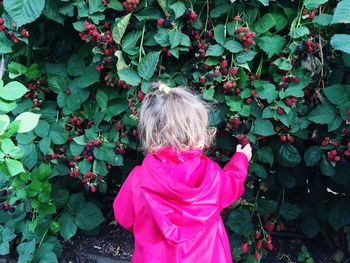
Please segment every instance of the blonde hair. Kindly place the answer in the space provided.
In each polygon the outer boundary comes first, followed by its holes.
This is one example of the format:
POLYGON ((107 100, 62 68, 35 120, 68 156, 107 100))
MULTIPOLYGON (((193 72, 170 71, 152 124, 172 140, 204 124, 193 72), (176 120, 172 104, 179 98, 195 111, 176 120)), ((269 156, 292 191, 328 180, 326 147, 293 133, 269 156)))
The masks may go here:
POLYGON ((209 106, 201 100, 199 96, 194 94, 183 87, 170 88, 161 82, 155 82, 151 84, 150 90, 145 97, 142 104, 139 119, 139 128, 140 138, 143 146, 147 151, 154 152, 163 147, 171 147, 182 151, 192 149, 202 149, 210 146, 212 140, 215 134, 215 129, 209 128, 208 117, 209 106))

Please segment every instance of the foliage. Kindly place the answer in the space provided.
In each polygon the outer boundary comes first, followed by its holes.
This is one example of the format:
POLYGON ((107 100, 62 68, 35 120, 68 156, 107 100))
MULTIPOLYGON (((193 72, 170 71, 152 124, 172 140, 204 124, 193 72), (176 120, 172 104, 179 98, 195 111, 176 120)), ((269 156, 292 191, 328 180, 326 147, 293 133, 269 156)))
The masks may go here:
POLYGON ((253 144, 255 151, 243 201, 236 204, 226 223, 237 235, 232 238, 233 256, 246 262, 260 261, 264 251, 273 249, 270 231, 284 231, 286 221, 299 219, 301 230, 309 237, 330 233, 328 241, 337 234, 343 237, 350 222, 349 203, 350 110, 349 45, 350 1, 304 0, 194 1, 150 0, 146 1, 88 0, 40 0, 36 1, 4 0, 0 8, 0 52, 3 58, 0 69, 4 82, 0 80, 0 111, 9 115, 0 119, 4 131, 9 120, 16 119, 22 123, 20 130, 11 123, 1 139, 1 149, 4 154, 14 154, 1 165, 2 188, 12 192, 2 198, 4 203, 19 203, 15 210, 15 216, 9 211, 1 211, 0 221, 4 232, 0 249, 5 255, 8 242, 15 239, 14 234, 22 233, 17 250, 22 261, 45 261, 45 257, 59 255, 60 248, 57 238, 70 239, 79 229, 87 233, 96 233, 104 219, 101 211, 103 195, 115 194, 113 185, 124 178, 132 166, 139 162, 137 125, 138 109, 151 81, 159 79, 171 86, 187 85, 203 95, 204 99, 216 105, 210 115, 211 124, 218 127, 217 145, 208 152, 216 161, 226 162, 233 153, 234 146, 237 142, 253 144), (21 227, 5 231, 7 225, 21 227), (31 124, 38 127, 30 131, 31 124))

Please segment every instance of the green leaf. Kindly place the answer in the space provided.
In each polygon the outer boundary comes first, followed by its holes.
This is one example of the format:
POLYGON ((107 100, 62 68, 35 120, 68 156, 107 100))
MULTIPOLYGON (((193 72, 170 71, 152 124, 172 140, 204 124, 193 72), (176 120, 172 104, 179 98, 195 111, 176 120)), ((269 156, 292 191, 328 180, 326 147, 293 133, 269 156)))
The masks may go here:
POLYGON ((100 73, 101 72, 95 69, 97 68, 93 65, 92 65, 90 66, 89 66, 84 69, 84 73, 80 76, 74 79, 72 83, 72 86, 80 87, 81 88, 85 88, 99 81, 100 73))
POLYGON ((18 161, 13 159, 5 159, 5 163, 8 171, 11 176, 14 176, 20 173, 26 172, 25 171, 21 162, 18 161))
POLYGON ((266 36, 259 38, 258 45, 258 46, 268 54, 268 58, 271 58, 273 55, 278 54, 281 52, 286 44, 286 42, 285 38, 279 35, 275 35, 273 36, 266 36))
POLYGON ((254 123, 254 133, 259 135, 266 136, 270 136, 275 134, 275 131, 273 125, 270 120, 265 119, 257 118, 254 123))
POLYGON ((247 209, 243 209, 242 208, 235 210, 230 214, 228 219, 226 223, 227 226, 236 233, 244 235, 246 235, 253 231, 253 225, 251 222, 250 217, 250 213, 247 209))
POLYGON ((135 16, 139 21, 150 20, 157 20, 158 18, 162 18, 163 16, 162 12, 157 8, 152 7, 149 7, 145 8, 139 12, 136 13, 135 16))
POLYGON ((256 154, 259 161, 266 163, 267 163, 271 166, 272 166, 274 161, 274 156, 271 147, 266 146, 257 150, 256 154))
POLYGON ((346 103, 350 101, 350 85, 335 84, 327 87, 323 89, 324 92, 329 101, 336 105, 340 106, 341 105, 346 103))
POLYGON ((179 30, 173 29, 175 30, 171 30, 168 32, 169 36, 169 41, 171 45, 171 48, 175 48, 176 47, 181 43, 182 34, 179 30))
POLYGON ((100 210, 95 204, 91 203, 85 203, 82 208, 78 210, 77 215, 76 213, 75 221, 79 228, 83 230, 91 230, 100 225, 104 220, 104 218, 100 210))
POLYGON ((278 96, 278 92, 276 89, 275 85, 267 81, 256 80, 252 83, 253 85, 253 86, 257 88, 257 93, 259 97, 259 98, 266 99, 268 103, 270 103, 275 100, 278 96))
POLYGON ((247 51, 249 52, 244 52, 237 56, 236 59, 239 64, 243 64, 247 62, 252 61, 257 53, 258 52, 252 51, 247 51))
POLYGON ((18 262, 19 263, 24 263, 31 262, 34 256, 35 249, 36 243, 35 239, 32 240, 28 242, 23 242, 17 246, 17 251, 19 255, 18 262))
POLYGON ((214 29, 214 38, 218 44, 224 45, 225 39, 225 28, 223 24, 221 24, 217 25, 214 29))
POLYGON ((3 133, 8 127, 10 123, 10 119, 8 115, 0 115, 0 135, 4 134, 3 133))
POLYGON ((4 54, 11 53, 12 51, 12 46, 14 45, 13 41, 6 36, 4 31, 3 31, 1 32, 0 33, 0 53, 4 54))
POLYGON ((350 1, 346 0, 341 0, 343 1, 338 2, 337 6, 335 10, 331 24, 341 23, 345 23, 346 24, 350 23, 350 1))
POLYGON ((146 80, 150 80, 152 77, 156 68, 158 61, 160 53, 161 52, 149 52, 146 56, 142 58, 140 63, 138 66, 138 73, 142 78, 146 80))
POLYGON ((38 124, 35 128, 34 131, 37 136, 42 137, 42 138, 47 136, 48 135, 50 130, 50 126, 48 122, 44 120, 39 120, 38 124))
POLYGON ((3 87, 0 88, 0 97, 3 99, 11 101, 16 100, 20 98, 26 93, 28 92, 28 90, 24 85, 17 81, 14 81, 10 82, 3 87))
POLYGON ((268 31, 270 29, 275 26, 276 22, 273 15, 270 13, 268 13, 263 16, 254 24, 254 28, 256 32, 260 33, 264 33, 268 31))
POLYGON ((70 214, 66 212, 63 212, 61 216, 57 219, 60 223, 60 231, 59 229, 60 235, 65 239, 63 240, 68 240, 70 239, 76 234, 77 230, 77 226, 75 223, 74 218, 75 217, 70 214))
POLYGON ((5 241, 2 241, 0 244, 0 255, 4 256, 10 253, 10 251, 9 242, 5 241))
POLYGON ((76 54, 72 54, 74 55, 69 59, 67 66, 67 72, 69 75, 77 77, 77 76, 81 76, 84 72, 84 64, 85 64, 83 59, 77 55, 76 54))
POLYGON ((284 218, 288 220, 292 220, 296 218, 297 218, 301 211, 296 205, 288 203, 283 203, 280 208, 279 210, 279 214, 284 218))
POLYGON ((5 9, 8 14, 9 14, 16 24, 18 29, 22 25, 30 23, 37 19, 39 17, 43 10, 45 5, 45 0, 37 0, 33 1, 29 0, 4 0, 3 3, 5 9))
POLYGON ((67 132, 60 122, 51 126, 50 134, 49 135, 52 140, 53 143, 59 145, 65 144, 69 135, 68 130, 67 132))
POLYGON ((237 41, 233 40, 227 40, 229 41, 225 41, 224 47, 232 53, 237 53, 243 50, 243 48, 241 44, 237 41))
POLYGON ((141 79, 139 75, 133 70, 129 69, 124 69, 118 72, 118 74, 120 79, 124 81, 128 84, 133 86, 137 86, 141 81, 141 79))
POLYGON ((19 63, 13 61, 8 65, 8 69, 10 73, 10 78, 14 78, 24 74, 27 72, 27 67, 19 63))
POLYGON ((281 143, 277 153, 276 155, 276 159, 279 164, 285 167, 294 167, 298 165, 301 161, 301 157, 298 150, 291 144, 289 143, 281 143))
POLYGON ((30 131, 34 129, 37 125, 39 121, 41 114, 37 114, 30 112, 23 112, 15 118, 15 121, 20 121, 20 126, 17 132, 20 133, 25 133, 30 131))
POLYGON ((48 135, 47 137, 44 137, 39 143, 39 148, 43 155, 44 153, 44 155, 48 154, 51 144, 51 139, 48 135))
POLYGON ((306 9, 311 10, 318 8, 319 6, 327 2, 329 0, 304 0, 304 4, 306 8, 306 9))
POLYGON ((339 50, 344 52, 348 54, 350 54, 350 35, 348 34, 335 34, 331 39, 331 45, 335 50, 339 50))
POLYGON ((260 0, 258 1, 264 5, 264 6, 268 6, 269 5, 269 1, 271 0, 260 0))
POLYGON ((180 17, 185 13, 186 9, 186 7, 184 3, 180 2, 175 2, 174 4, 170 5, 170 9, 172 9, 174 11, 175 15, 175 19, 179 18, 180 17))
POLYGON ((315 146, 315 145, 310 147, 305 151, 304 155, 304 159, 307 167, 308 166, 312 166, 317 165, 320 160, 321 160, 322 156, 322 151, 320 147, 321 146, 315 146))
POLYGON ((280 69, 289 71, 290 70, 292 69, 292 65, 288 62, 286 58, 280 58, 276 59, 273 63, 275 65, 280 69))
POLYGON ((328 221, 333 227, 335 230, 339 230, 342 227, 346 225, 350 224, 350 208, 349 203, 350 205, 350 200, 346 199, 342 200, 337 201, 339 202, 334 203, 329 212, 328 221))
POLYGON ((314 19, 313 18, 313 22, 316 26, 320 26, 325 27, 329 25, 331 23, 333 16, 328 14, 321 14, 317 16, 316 15, 314 19))
POLYGON ((224 50, 223 46, 219 44, 214 44, 216 45, 210 45, 206 51, 206 56, 221 56, 223 54, 224 50))
POLYGON ((157 1, 159 5, 162 9, 166 16, 167 15, 168 17, 168 13, 167 9, 168 5, 168 1, 166 0, 157 0, 157 1))
POLYGON ((305 234, 310 238, 312 238, 316 236, 319 232, 321 227, 319 221, 312 215, 307 215, 307 216, 303 218, 300 224, 300 226, 304 234, 305 234))
POLYGON ((325 99, 321 105, 319 105, 306 116, 309 120, 315 123, 322 124, 327 124, 328 126, 329 131, 331 131, 337 129, 341 124, 341 118, 338 116, 338 112, 335 107, 326 100, 325 99), (340 118, 340 123, 339 121, 340 118))
POLYGON ((116 0, 110 0, 107 7, 113 9, 117 11, 123 11, 124 9, 121 3, 116 0))
POLYGON ((82 209, 85 203, 85 199, 83 194, 81 191, 80 193, 72 194, 69 198, 66 208, 65 208, 68 213, 74 215, 75 215, 79 212, 78 211, 82 209))
POLYGON ((290 36, 293 38, 299 38, 309 34, 310 33, 308 28, 303 26, 300 26, 300 27, 292 29, 290 33, 290 36))
POLYGON ((276 211, 277 206, 277 202, 273 200, 263 199, 258 199, 257 203, 257 207, 258 211, 260 214, 273 213, 276 211))
POLYGON ((228 4, 222 4, 224 5, 220 5, 214 8, 210 11, 210 17, 215 18, 221 17, 222 16, 229 11, 230 7, 228 4))
POLYGON ((99 89, 96 94, 96 98, 97 104, 102 110, 106 110, 107 109, 108 101, 108 95, 100 89, 99 89))
POLYGON ((250 168, 251 172, 255 173, 258 177, 262 178, 266 178, 267 177, 267 173, 264 167, 263 166, 256 163, 252 163, 251 165, 250 163, 250 168))
POLYGON ((90 15, 95 13, 98 12, 102 12, 106 9, 105 8, 102 4, 103 3, 99 0, 89 0, 89 13, 90 15))
POLYGON ((320 165, 320 170, 323 175, 331 177, 335 175, 336 171, 335 169, 329 161, 326 156, 323 155, 322 158, 320 165))
POLYGON ((112 31, 112 36, 114 40, 117 44, 121 44, 121 41, 128 25, 131 15, 131 13, 130 13, 119 19, 117 19, 112 31))
POLYGON ((63 25, 64 25, 64 17, 63 15, 59 13, 59 4, 57 1, 53 0, 46 0, 45 6, 43 12, 43 13, 47 18, 52 20, 63 25))

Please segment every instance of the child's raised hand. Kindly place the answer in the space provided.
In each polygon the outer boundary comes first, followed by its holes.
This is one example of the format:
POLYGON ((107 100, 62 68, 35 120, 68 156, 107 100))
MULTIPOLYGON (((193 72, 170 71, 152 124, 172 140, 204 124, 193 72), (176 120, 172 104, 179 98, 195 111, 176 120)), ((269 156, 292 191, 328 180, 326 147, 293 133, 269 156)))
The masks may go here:
POLYGON ((242 145, 240 144, 238 144, 236 148, 236 152, 241 152, 245 154, 247 157, 249 162, 252 156, 252 148, 250 144, 249 143, 247 144, 242 148, 242 145))

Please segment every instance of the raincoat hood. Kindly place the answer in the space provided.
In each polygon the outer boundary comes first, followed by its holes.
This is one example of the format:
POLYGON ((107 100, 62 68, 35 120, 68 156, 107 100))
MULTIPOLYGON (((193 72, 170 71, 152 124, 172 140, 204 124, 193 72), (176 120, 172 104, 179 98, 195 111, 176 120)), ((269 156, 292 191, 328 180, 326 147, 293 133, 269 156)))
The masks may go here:
POLYGON ((203 154, 202 150, 189 150, 185 152, 178 151, 172 148, 163 148, 154 154, 148 153, 143 162, 142 167, 142 181, 140 185, 141 192, 144 197, 154 219, 163 235, 170 241, 174 243, 179 243, 187 241, 199 233, 212 222, 218 219, 220 215, 219 199, 220 177, 217 169, 211 161, 203 154))

